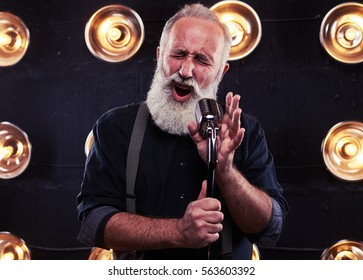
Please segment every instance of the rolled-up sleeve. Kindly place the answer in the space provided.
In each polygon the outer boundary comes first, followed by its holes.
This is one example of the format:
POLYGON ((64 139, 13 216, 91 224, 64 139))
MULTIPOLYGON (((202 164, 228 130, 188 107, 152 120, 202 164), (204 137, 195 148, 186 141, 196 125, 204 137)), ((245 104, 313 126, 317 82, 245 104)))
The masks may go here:
POLYGON ((108 247, 104 243, 103 235, 106 224, 111 217, 115 214, 119 212, 119 210, 113 207, 107 206, 103 206, 92 209, 83 222, 79 233, 77 239, 82 242, 90 246, 95 246, 103 248, 108 247))
POLYGON ((257 243, 262 246, 271 246, 275 245, 279 238, 281 234, 284 222, 284 214, 279 203, 273 198, 271 198, 272 206, 272 213, 271 218, 269 224, 267 228, 261 236, 260 240, 257 243))

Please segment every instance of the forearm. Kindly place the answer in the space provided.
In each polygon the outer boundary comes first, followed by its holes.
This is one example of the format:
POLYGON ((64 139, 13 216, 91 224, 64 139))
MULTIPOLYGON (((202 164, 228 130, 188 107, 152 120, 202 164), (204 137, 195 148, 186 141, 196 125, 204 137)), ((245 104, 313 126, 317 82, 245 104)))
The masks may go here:
POLYGON ((272 205, 270 197, 265 192, 250 184, 246 178, 233 166, 227 170, 220 170, 216 169, 216 181, 218 185, 233 219, 242 231, 246 233, 251 233, 253 234, 262 232, 268 226, 272 213, 272 205))
POLYGON ((122 212, 113 215, 107 223, 104 232, 104 238, 106 246, 118 250, 140 250, 170 248, 182 246, 182 237, 178 230, 178 219, 163 219, 151 218, 122 212))
POLYGON ((119 250, 138 250, 175 248, 201 248, 215 241, 219 238, 219 233, 222 229, 223 214, 221 212, 221 206, 218 200, 211 198, 206 198, 206 192, 207 182, 204 180, 198 199, 189 203, 184 213, 183 217, 176 219, 150 218, 129 213, 119 212, 113 215, 108 221, 104 230, 104 240, 107 247, 119 250))

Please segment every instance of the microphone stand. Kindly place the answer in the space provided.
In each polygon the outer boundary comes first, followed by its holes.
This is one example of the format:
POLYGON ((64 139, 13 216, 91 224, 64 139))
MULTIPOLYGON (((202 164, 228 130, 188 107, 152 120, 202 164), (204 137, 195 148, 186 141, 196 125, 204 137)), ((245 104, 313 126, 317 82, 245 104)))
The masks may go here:
MULTIPOLYGON (((207 197, 214 197, 214 183, 215 171, 215 167, 217 163, 217 148, 216 137, 219 130, 219 128, 218 127, 214 127, 214 125, 208 125, 206 132, 207 132, 208 142, 208 149, 207 158, 208 164, 207 185, 207 197)), ((211 244, 209 244, 208 247, 208 259, 211 259, 211 244)))
MULTIPOLYGON (((219 126, 221 114, 220 111, 220 107, 214 99, 202 98, 204 99, 199 100, 196 106, 196 111, 195 113, 198 126, 198 132, 204 139, 208 138, 207 141, 208 146, 207 149, 207 161, 208 165, 207 176, 207 187, 206 196, 209 197, 214 198, 214 187, 215 167, 217 163, 217 135, 219 131, 219 126)), ((211 244, 208 244, 208 259, 211 259, 211 244)))

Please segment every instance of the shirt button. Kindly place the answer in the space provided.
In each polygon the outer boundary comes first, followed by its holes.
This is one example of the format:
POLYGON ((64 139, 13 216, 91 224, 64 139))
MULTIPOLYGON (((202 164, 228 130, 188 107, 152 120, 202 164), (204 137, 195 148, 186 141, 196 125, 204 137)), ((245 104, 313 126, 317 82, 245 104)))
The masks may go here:
POLYGON ((183 193, 180 194, 180 199, 184 199, 185 198, 185 194, 183 193))
POLYGON ((181 167, 185 167, 186 164, 184 162, 180 162, 180 165, 181 167))

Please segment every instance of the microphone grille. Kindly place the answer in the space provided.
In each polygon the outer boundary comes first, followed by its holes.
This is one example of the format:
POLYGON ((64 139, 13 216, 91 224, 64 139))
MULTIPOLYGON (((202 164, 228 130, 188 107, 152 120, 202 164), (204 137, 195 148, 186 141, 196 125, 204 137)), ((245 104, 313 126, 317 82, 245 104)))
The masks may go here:
POLYGON ((198 101, 199 106, 198 107, 200 111, 201 115, 210 115, 210 114, 214 115, 217 113, 219 113, 219 108, 216 101, 213 99, 212 99, 205 98, 198 101))

